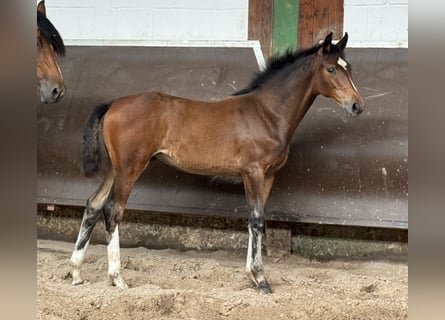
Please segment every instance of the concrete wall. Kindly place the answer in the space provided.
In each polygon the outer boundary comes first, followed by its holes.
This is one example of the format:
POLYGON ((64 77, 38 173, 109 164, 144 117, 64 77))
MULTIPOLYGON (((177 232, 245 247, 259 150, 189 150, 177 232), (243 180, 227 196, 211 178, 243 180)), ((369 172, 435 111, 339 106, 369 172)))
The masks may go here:
MULTIPOLYGON (((281 258, 287 254, 292 253, 314 259, 352 258, 383 259, 395 261, 406 261, 408 252, 408 230, 361 228, 342 226, 294 224, 279 224, 267 222, 266 235, 263 242, 268 256, 281 258)), ((246 252, 248 241, 248 234, 246 224, 246 219, 235 219, 212 217, 202 217, 152 212, 140 213, 126 210, 124 221, 119 227, 121 247, 144 247, 152 249, 164 249, 169 248, 177 250, 224 250, 246 252)), ((74 243, 77 237, 82 215, 82 208, 56 206, 54 211, 48 212, 43 205, 39 205, 37 219, 37 238, 74 243)), ((96 244, 106 244, 105 228, 101 220, 94 229, 92 236, 91 243, 96 244)))
POLYGON ((344 30, 348 32, 351 36, 348 46, 353 47, 408 47, 408 0, 344 0, 344 30))

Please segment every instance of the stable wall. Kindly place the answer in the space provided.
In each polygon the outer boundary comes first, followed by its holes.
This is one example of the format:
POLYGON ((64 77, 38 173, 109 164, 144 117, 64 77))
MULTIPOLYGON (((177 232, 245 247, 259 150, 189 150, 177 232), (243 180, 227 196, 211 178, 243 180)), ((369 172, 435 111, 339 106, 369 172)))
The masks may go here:
MULTIPOLYGON (((115 44, 144 45, 150 45, 150 42, 163 41, 247 41, 248 35, 248 22, 249 0, 227 0, 223 1, 211 0, 118 0, 46 0, 47 14, 60 31, 67 45, 85 45, 98 44, 111 45, 115 44)), ((344 0, 344 28, 351 36, 349 47, 408 47, 408 0, 344 0)))

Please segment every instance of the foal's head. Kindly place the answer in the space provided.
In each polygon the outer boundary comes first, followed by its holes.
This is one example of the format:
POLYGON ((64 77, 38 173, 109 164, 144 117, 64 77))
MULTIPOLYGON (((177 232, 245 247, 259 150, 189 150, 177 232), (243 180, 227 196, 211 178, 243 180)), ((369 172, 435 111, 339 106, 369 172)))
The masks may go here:
POLYGON ((46 11, 44 1, 41 1, 37 8, 37 87, 40 92, 41 101, 47 103, 54 103, 63 97, 65 89, 64 81, 55 55, 64 55, 65 51, 65 47, 62 38, 51 22, 46 17, 46 11))
POLYGON ((351 73, 351 65, 345 60, 344 53, 348 38, 347 33, 336 45, 332 44, 332 32, 325 39, 323 43, 320 47, 317 53, 317 68, 313 84, 313 89, 318 93, 334 100, 339 106, 343 107, 347 116, 352 117, 358 116, 364 109, 365 105, 363 99, 358 92, 352 80, 351 73))

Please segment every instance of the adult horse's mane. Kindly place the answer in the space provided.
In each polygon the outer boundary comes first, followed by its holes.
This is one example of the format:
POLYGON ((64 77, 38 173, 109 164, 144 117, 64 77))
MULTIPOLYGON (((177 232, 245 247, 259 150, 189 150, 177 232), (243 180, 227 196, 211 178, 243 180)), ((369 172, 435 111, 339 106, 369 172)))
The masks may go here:
POLYGON ((65 46, 63 41, 58 31, 45 15, 39 11, 37 11, 37 25, 40 30, 40 34, 46 39, 47 39, 53 48, 53 49, 57 54, 62 56, 65 55, 65 46))
MULTIPOLYGON (((247 87, 236 92, 232 95, 241 95, 246 94, 260 87, 271 79, 275 75, 280 71, 284 69, 288 66, 293 65, 298 61, 303 61, 305 58, 314 54, 323 46, 323 43, 317 44, 310 48, 296 50, 296 51, 289 49, 282 55, 276 55, 272 57, 269 61, 265 70, 258 72, 247 87)), ((341 54, 340 50, 336 46, 331 46, 331 50, 329 53, 330 55, 341 54)))

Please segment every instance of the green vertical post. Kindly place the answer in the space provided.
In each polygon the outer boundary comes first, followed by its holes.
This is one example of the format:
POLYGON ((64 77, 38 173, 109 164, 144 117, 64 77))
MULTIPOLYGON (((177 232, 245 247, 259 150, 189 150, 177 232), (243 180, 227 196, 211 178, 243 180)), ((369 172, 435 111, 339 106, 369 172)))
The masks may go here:
POLYGON ((274 0, 274 17, 273 24, 272 47, 272 55, 278 55, 284 53, 288 49, 296 50, 297 46, 297 34, 299 10, 299 0, 274 0))

